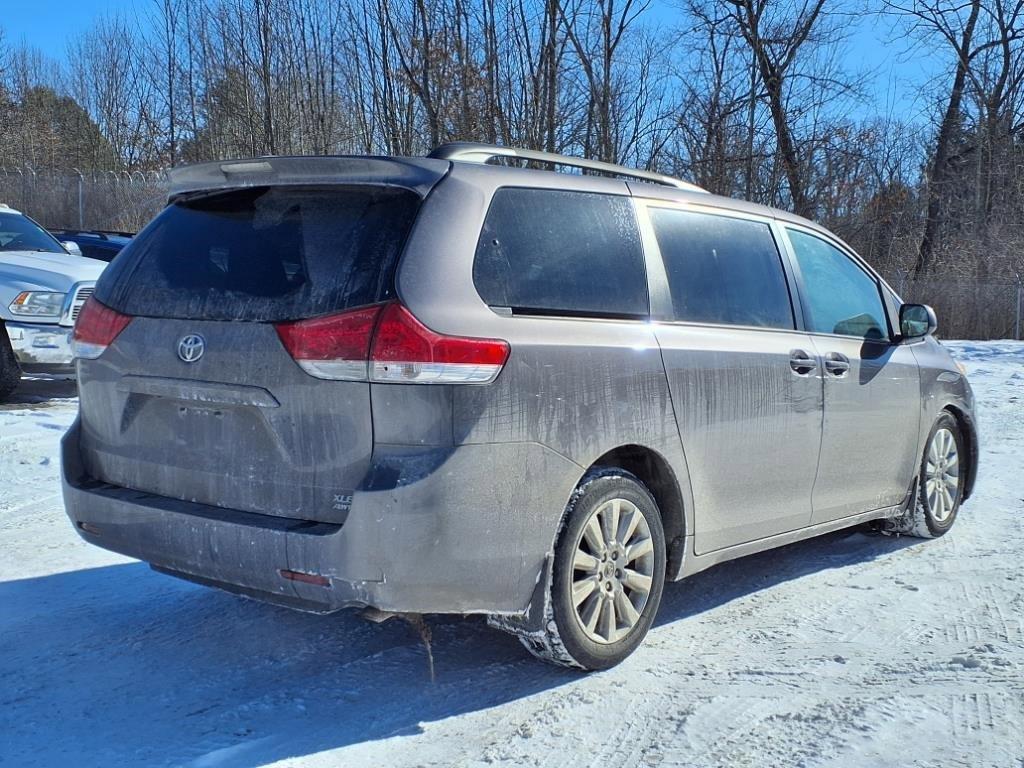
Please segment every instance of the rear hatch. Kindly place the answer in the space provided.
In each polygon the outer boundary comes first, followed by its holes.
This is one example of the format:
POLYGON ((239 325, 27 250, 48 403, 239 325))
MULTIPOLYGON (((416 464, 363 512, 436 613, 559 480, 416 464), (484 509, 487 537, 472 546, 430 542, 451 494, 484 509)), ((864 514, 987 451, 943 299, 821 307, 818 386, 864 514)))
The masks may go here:
POLYGON ((190 192, 177 198, 120 254, 96 287, 95 300, 131 320, 96 359, 79 360, 82 461, 91 477, 126 488, 204 504, 301 519, 341 522, 370 462, 373 440, 369 384, 364 381, 322 380, 304 372, 282 344, 277 324, 324 316, 388 300, 392 296, 395 267, 418 210, 424 190, 383 184, 268 184, 190 192))

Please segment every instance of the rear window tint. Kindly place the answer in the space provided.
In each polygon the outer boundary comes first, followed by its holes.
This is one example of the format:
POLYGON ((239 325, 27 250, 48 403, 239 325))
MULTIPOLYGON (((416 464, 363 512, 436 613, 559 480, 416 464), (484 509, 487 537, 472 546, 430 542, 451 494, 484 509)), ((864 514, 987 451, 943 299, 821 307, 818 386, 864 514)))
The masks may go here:
POLYGON ((676 321, 791 329, 795 326, 792 306, 780 255, 768 224, 760 222, 680 210, 652 208, 651 215, 656 237, 665 263, 676 321))
POLYGON ((641 239, 633 210, 628 198, 608 195, 550 190, 506 188, 496 191, 485 220, 474 263, 474 281, 480 295, 489 305, 511 308, 514 312, 544 314, 621 317, 642 317, 650 313, 641 239))
POLYGON ((416 214, 420 198, 410 191, 383 187, 280 187, 251 187, 203 195, 169 205, 114 261, 96 286, 97 299, 126 314, 154 317, 275 322, 317 316, 384 300, 392 294, 395 265, 416 214))

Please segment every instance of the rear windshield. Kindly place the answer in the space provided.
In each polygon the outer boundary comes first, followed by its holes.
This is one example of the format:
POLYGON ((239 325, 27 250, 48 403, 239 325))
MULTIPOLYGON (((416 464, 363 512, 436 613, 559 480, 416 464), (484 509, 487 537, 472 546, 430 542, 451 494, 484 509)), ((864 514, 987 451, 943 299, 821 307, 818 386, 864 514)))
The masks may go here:
POLYGON ((263 187, 205 194, 171 204, 119 254, 98 283, 95 296, 106 305, 126 314, 151 317, 274 322, 322 315, 387 299, 392 293, 395 266, 421 200, 411 191, 385 187, 263 187))

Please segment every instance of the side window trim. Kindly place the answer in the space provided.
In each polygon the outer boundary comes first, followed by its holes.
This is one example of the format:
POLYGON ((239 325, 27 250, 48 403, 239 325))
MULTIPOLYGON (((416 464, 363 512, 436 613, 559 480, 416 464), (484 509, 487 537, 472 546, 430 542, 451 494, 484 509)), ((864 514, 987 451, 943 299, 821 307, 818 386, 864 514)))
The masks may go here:
POLYGON ((823 331, 816 331, 811 327, 809 303, 806 287, 789 232, 797 231, 817 239, 833 247, 853 263, 875 286, 880 303, 884 311, 888 337, 880 342, 890 345, 895 337, 887 301, 883 292, 881 279, 867 263, 858 255, 836 238, 814 229, 784 220, 775 220, 782 236, 787 260, 795 278, 801 311, 804 315, 807 332, 813 335, 864 340, 860 336, 830 333, 823 331))
POLYGON ((777 220, 773 218, 711 206, 680 203, 650 198, 634 198, 647 267, 652 321, 671 325, 749 330, 764 332, 789 333, 805 333, 804 313, 788 242, 777 220), (774 328, 759 326, 679 320, 675 319, 665 260, 657 240, 651 215, 651 209, 690 212, 759 223, 767 226, 774 240, 779 255, 794 321, 794 328, 774 328))
POLYGON ((673 307, 666 268, 655 233, 649 210, 650 201, 632 198, 633 206, 640 232, 646 270, 647 274, 650 318, 654 322, 672 322, 673 307))
POLYGON ((803 285, 797 262, 788 235, 779 219, 772 218, 769 223, 780 251, 786 274, 787 284, 789 288, 797 329, 802 333, 810 333, 810 319, 803 296, 803 285))
POLYGON ((895 332, 900 326, 899 322, 900 308, 902 300, 883 278, 879 282, 882 294, 888 322, 890 326, 890 336, 891 340, 897 340, 901 334, 895 332))
POLYGON ((548 310, 529 307, 513 307, 487 304, 488 308, 496 314, 512 317, 529 317, 551 319, 584 320, 593 320, 617 322, 650 322, 650 313, 624 314, 605 312, 564 309, 564 308, 548 310))

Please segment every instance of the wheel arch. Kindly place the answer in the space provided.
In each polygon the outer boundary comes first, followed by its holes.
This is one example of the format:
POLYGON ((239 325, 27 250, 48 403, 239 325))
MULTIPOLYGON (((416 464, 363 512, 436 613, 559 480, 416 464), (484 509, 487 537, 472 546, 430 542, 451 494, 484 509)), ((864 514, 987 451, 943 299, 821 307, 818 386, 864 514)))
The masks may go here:
POLYGON ((687 510, 682 490, 675 472, 662 454, 648 447, 637 444, 625 444, 609 450, 596 459, 582 476, 598 468, 616 467, 629 472, 637 477, 653 495, 661 514, 667 548, 666 579, 675 580, 681 571, 685 554, 688 529, 686 517, 687 510))
POLYGON ((967 444, 968 465, 963 492, 962 500, 966 501, 973 493, 977 472, 979 451, 977 430, 972 417, 964 410, 953 404, 946 404, 940 412, 949 412, 956 421, 962 436, 967 444))

